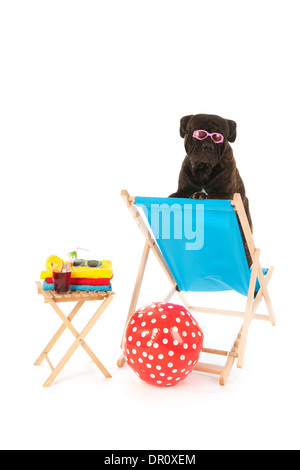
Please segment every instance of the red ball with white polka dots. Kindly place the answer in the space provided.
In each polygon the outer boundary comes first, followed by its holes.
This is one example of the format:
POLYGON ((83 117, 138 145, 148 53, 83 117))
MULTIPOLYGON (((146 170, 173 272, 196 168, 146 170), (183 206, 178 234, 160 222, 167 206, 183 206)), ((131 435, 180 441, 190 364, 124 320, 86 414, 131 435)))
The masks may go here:
POLYGON ((128 323, 125 334, 124 353, 126 361, 139 378, 153 385, 169 387, 175 385, 187 377, 194 368, 199 359, 199 355, 203 347, 204 335, 199 325, 188 311, 183 306, 170 303, 152 303, 152 304, 137 310, 131 317, 128 323))

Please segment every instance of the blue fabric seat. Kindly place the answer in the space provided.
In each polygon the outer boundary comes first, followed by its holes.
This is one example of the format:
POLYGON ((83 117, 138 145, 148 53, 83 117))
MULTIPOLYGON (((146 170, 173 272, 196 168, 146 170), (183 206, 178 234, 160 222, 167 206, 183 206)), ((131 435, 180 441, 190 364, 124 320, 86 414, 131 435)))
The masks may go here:
MULTIPOLYGON (((134 204, 142 208, 159 247, 171 271, 180 291, 193 292, 234 290, 247 297, 251 273, 249 269, 236 213, 230 200, 199 200, 176 198, 135 197, 134 204)), ((259 291, 259 284, 257 280, 256 290, 259 291)), ((264 274, 268 271, 264 269, 264 274)))

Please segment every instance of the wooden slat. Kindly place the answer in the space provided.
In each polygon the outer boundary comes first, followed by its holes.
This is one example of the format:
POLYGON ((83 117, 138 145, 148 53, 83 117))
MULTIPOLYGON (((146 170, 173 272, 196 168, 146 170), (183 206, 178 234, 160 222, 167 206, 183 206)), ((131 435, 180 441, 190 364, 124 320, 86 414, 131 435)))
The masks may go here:
POLYGON ((246 312, 239 311, 227 310, 221 309, 209 308, 203 307, 189 306, 188 309, 191 312, 199 312, 223 315, 239 317, 244 317, 245 313, 246 312))
POLYGON ((98 300, 103 300, 108 297, 116 293, 113 291, 70 291, 66 293, 58 294, 53 291, 47 290, 48 291, 43 290, 41 282, 37 281, 36 284, 38 288, 38 294, 42 294, 46 303, 49 300, 54 300, 56 303, 76 301, 77 302, 81 300, 87 301, 98 300))
POLYGON ((212 354, 224 356, 231 356, 236 358, 239 355, 236 353, 231 351, 231 352, 216 349, 204 348, 203 347, 202 352, 212 354))
POLYGON ((46 353, 45 357, 46 361, 47 361, 49 366, 50 366, 50 368, 53 372, 54 368, 54 366, 52 364, 48 355, 46 353))
POLYGON ((194 371, 196 371, 214 374, 217 375, 221 375, 223 368, 222 366, 217 365, 213 364, 209 364, 203 363, 198 362, 195 366, 194 371))

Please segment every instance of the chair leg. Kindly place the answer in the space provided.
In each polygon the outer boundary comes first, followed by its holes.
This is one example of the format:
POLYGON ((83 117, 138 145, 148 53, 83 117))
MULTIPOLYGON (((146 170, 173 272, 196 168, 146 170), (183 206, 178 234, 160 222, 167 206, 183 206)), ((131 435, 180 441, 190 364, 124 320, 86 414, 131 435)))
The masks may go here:
MULTIPOLYGON (((142 282, 150 250, 150 246, 146 240, 144 247, 143 253, 141 259, 135 285, 133 292, 129 309, 124 328, 120 346, 122 350, 123 349, 125 333, 128 321, 136 309, 142 282)), ((118 367, 123 367, 125 362, 125 358, 123 354, 122 354, 117 362, 118 367)))
POLYGON ((227 360, 220 377, 219 383, 221 386, 225 386, 227 382, 230 373, 234 364, 239 347, 239 345, 241 337, 241 333, 240 332, 229 354, 227 360))
POLYGON ((234 364, 235 360, 235 358, 231 356, 228 356, 228 358, 221 374, 220 378, 219 383, 221 386, 225 386, 227 382, 228 378, 234 364))
POLYGON ((254 294, 256 281, 258 273, 259 263, 260 249, 255 249, 253 260, 253 264, 249 287, 244 321, 241 332, 241 340, 239 346, 239 351, 237 363, 237 368, 242 368, 244 360, 245 351, 248 332, 252 317, 253 300, 254 294))
POLYGON ((129 319, 134 312, 136 308, 138 300, 142 282, 150 250, 150 247, 147 241, 145 243, 143 252, 138 272, 134 289, 129 309, 123 334, 121 344, 121 348, 123 348, 123 344, 126 327, 129 319))
POLYGON ((121 368, 124 366, 125 362, 125 357, 123 352, 117 361, 117 365, 120 369, 121 368))
MULTIPOLYGON (((262 273, 261 267, 259 265, 258 277, 260 284, 262 292, 262 294, 265 300, 266 305, 269 315, 272 326, 276 326, 276 319, 272 304, 268 290, 267 286, 268 282, 264 277, 262 273)), ((269 269, 270 273, 270 278, 273 273, 274 268, 272 267, 269 269)))

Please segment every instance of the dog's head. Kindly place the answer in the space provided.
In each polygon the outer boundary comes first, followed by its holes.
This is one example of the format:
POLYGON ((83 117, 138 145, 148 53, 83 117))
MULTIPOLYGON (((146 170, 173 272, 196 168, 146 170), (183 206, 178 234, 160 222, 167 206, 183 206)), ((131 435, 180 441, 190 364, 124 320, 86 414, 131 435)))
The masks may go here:
POLYGON ((225 119, 215 115, 201 114, 184 116, 180 122, 180 134, 185 140, 185 149, 194 170, 201 164, 205 164, 211 169, 217 165, 222 158, 227 142, 234 142, 236 138, 236 124, 234 121, 225 119))

